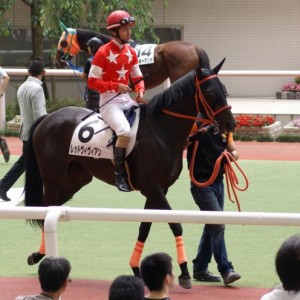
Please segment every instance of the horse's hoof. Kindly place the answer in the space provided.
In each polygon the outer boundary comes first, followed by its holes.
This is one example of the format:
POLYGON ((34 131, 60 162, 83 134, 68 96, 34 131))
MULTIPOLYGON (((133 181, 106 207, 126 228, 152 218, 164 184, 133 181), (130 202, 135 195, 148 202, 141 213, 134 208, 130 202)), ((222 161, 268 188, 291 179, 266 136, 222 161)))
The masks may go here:
POLYGON ((191 289, 192 287, 191 279, 190 276, 182 275, 181 274, 178 278, 179 285, 183 288, 186 289, 191 289))
POLYGON ((33 252, 32 254, 28 256, 27 261, 28 265, 33 265, 39 262, 45 255, 46 254, 41 254, 38 252, 33 252))

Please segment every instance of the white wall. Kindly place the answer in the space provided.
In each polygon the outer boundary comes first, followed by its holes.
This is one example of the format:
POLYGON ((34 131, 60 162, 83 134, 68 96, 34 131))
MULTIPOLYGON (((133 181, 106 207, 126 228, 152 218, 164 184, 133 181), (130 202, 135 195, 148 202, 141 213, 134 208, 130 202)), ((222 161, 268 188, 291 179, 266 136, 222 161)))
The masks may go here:
MULTIPOLYGON (((161 1, 154 1, 154 8, 153 12, 155 25, 174 25, 183 27, 183 39, 199 45, 206 50, 210 58, 212 67, 219 63, 222 58, 227 57, 223 70, 300 70, 299 50, 300 42, 298 30, 300 26, 300 0, 294 0, 168 0, 168 4, 165 9, 161 1)), ((231 97, 274 97, 276 91, 281 89, 282 84, 288 81, 293 81, 294 78, 262 77, 258 78, 248 77, 224 78, 220 78, 226 86, 231 97)), ((29 27, 30 13, 28 8, 22 1, 18 0, 15 4, 10 16, 17 15, 13 19, 16 26, 21 27, 29 27)), ((149 93, 149 97, 161 90, 160 86, 149 93)))
MULTIPOLYGON (((183 25, 183 39, 199 45, 206 50, 210 58, 212 67, 216 65, 225 56, 226 62, 222 69, 227 70, 300 70, 299 52, 300 40, 297 35, 300 27, 300 0, 294 0, 189 0, 169 0, 166 9, 162 5, 162 1, 154 1, 154 16, 156 25, 183 25)), ((222 78, 231 96, 274 97, 276 91, 280 89, 283 83, 295 79, 283 77, 283 78, 222 78)))

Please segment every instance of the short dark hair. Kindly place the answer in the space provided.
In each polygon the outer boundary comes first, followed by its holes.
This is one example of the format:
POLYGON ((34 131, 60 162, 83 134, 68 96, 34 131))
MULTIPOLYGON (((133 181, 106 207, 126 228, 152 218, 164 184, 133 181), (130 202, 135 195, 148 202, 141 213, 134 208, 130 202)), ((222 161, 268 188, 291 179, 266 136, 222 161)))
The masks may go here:
POLYGON ((44 63, 42 59, 37 57, 36 58, 32 58, 29 63, 28 70, 28 72, 30 75, 35 77, 41 75, 44 71, 44 63))
POLYGON ((141 279, 132 275, 122 275, 115 278, 110 287, 109 292, 109 300, 144 300, 144 285, 141 279))
POLYGON ((48 292, 57 292, 63 285, 67 279, 71 270, 71 266, 69 261, 62 257, 46 257, 40 264, 38 270, 40 285, 42 290, 48 292))
POLYGON ((141 274, 144 282, 150 291, 158 291, 162 289, 166 275, 172 275, 172 260, 171 256, 166 253, 159 252, 147 256, 142 260, 141 265, 141 274))
POLYGON ((300 292, 300 283, 299 279, 300 275, 300 235, 297 234, 290 237, 283 242, 278 251, 275 260, 276 270, 279 277, 282 283, 284 290, 289 291, 300 292))

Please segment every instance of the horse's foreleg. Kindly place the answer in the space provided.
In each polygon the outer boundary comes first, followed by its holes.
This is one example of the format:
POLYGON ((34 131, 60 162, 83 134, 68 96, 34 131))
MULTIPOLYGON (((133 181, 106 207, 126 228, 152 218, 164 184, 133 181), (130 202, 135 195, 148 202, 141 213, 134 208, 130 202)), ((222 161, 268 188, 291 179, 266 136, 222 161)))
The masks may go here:
POLYGON ((169 225, 172 231, 176 241, 177 261, 179 265, 181 270, 181 274, 178 278, 180 286, 181 286, 186 289, 190 289, 191 287, 191 279, 187 266, 187 258, 185 250, 184 243, 182 235, 183 231, 182 226, 180 223, 170 223, 169 225))
POLYGON ((139 267, 142 254, 145 242, 149 234, 152 223, 147 222, 142 222, 140 225, 138 238, 134 249, 130 260, 130 265, 133 271, 134 275, 140 278, 141 278, 140 270, 139 267))

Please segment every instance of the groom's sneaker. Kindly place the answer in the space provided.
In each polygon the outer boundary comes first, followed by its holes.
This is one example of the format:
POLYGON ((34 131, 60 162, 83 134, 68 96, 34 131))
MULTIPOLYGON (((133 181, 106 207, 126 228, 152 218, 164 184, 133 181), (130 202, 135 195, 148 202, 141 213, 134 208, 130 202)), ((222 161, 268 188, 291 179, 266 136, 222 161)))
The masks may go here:
POLYGON ((231 284, 232 283, 240 279, 242 277, 239 274, 234 271, 234 270, 231 269, 226 272, 222 274, 223 281, 225 285, 231 284))
POLYGON ((211 282, 221 282, 221 280, 220 276, 215 275, 209 271, 207 269, 206 271, 198 272, 194 272, 193 274, 193 278, 198 281, 211 282))

